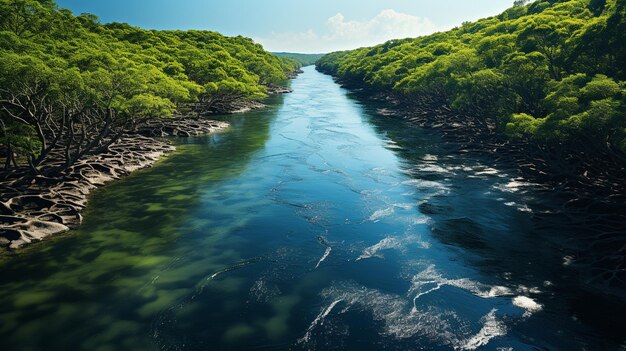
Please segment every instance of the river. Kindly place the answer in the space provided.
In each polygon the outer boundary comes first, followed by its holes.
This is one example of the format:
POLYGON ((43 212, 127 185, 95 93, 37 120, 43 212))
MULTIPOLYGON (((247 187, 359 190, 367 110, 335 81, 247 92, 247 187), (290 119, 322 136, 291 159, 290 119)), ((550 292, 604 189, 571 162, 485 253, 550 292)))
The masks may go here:
POLYGON ((384 115, 379 105, 362 103, 327 77, 308 67, 292 84, 293 93, 270 98, 270 108, 221 118, 233 124, 227 132, 204 137, 178 140, 178 151, 156 165, 94 192, 82 228, 30 247, 0 262, 0 350, 431 350, 616 350, 624 347, 623 317, 612 317, 604 312, 624 313, 622 304, 594 292, 570 265, 570 248, 560 240, 563 229, 537 224, 536 212, 550 212, 550 202, 559 200, 518 179, 512 171, 495 167, 487 161, 451 152, 435 134, 384 115))

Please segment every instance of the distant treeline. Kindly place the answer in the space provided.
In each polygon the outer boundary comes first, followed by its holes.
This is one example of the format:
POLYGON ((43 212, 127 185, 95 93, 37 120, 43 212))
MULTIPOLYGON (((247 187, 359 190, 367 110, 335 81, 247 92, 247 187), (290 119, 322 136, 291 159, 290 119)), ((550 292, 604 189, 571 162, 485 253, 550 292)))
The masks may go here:
POLYGON ((314 65, 319 59, 326 54, 304 54, 296 53, 278 52, 274 53, 274 55, 287 58, 292 59, 298 62, 303 66, 314 65))
POLYGON ((54 152, 62 151, 65 162, 56 169, 61 170, 83 156, 106 148, 122 133, 144 118, 173 116, 181 105, 191 104, 208 108, 214 103, 237 99, 260 99, 267 95, 266 85, 280 84, 301 66, 296 61, 272 55, 250 39, 242 37, 227 37, 210 31, 168 31, 146 30, 121 23, 100 24, 96 16, 89 14, 74 16, 69 10, 61 9, 51 0, 0 0, 0 154, 6 157, 5 168, 17 167, 20 160, 29 164, 33 172, 39 172, 39 166, 54 152))
POLYGON ((410 101, 433 95, 450 105, 453 109, 494 128, 497 132, 512 138, 525 138, 558 146, 565 149, 600 151, 623 159, 626 146, 626 0, 541 0, 533 2, 518 0, 513 7, 499 15, 462 25, 449 31, 412 39, 392 40, 378 46, 328 54, 317 62, 318 69, 338 77, 346 83, 392 94, 410 101))

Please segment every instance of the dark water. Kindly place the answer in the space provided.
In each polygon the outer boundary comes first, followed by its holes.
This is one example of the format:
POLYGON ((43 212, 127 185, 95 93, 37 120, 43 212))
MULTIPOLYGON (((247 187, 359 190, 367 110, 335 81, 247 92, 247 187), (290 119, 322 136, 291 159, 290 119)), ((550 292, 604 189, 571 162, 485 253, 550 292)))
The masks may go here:
POLYGON ((515 180, 509 170, 492 168, 487 161, 454 155, 436 137, 400 121, 376 114, 377 106, 362 105, 329 79, 310 68, 292 83, 294 93, 272 99, 272 108, 226 118, 233 127, 223 134, 182 141, 178 152, 149 170, 141 171, 94 194, 82 229, 33 247, 0 262, 0 350, 289 350, 613 350, 624 349, 623 304, 594 290, 571 264, 570 248, 560 240, 564 230, 542 228, 533 214, 547 212, 559 195, 536 191, 533 184, 515 180))

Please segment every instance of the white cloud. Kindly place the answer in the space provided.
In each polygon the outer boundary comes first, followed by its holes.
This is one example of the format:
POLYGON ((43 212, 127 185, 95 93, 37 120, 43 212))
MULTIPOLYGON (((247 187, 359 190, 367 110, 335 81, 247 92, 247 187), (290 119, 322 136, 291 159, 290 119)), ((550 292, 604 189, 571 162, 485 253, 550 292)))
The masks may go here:
POLYGON ((379 44, 391 39, 397 39, 409 37, 415 37, 432 33, 441 29, 428 19, 398 12, 387 8, 374 17, 366 21, 348 20, 340 13, 327 19, 326 32, 318 33, 313 30, 302 32, 288 32, 272 33, 271 37, 254 39, 270 51, 284 51, 310 53, 316 53, 350 49, 379 44))

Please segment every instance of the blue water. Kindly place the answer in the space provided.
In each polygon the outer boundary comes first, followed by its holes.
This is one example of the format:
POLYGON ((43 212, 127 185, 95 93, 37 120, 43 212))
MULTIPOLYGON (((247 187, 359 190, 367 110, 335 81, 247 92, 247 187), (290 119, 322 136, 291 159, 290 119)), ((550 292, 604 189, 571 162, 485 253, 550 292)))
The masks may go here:
POLYGON ((0 271, 0 350, 443 350, 589 350, 618 349, 624 340, 610 316, 601 315, 614 302, 601 300, 571 268, 570 246, 560 243, 561 229, 542 230, 535 214, 550 212, 550 201, 557 201, 559 196, 540 191, 510 170, 498 168, 487 161, 452 152, 437 135, 380 113, 380 105, 360 102, 326 76, 309 67, 292 83, 293 93, 270 99, 270 108, 222 118, 233 125, 227 132, 199 138, 177 140, 178 151, 156 166, 109 185, 94 194, 81 229, 34 246, 2 261, 0 271))

